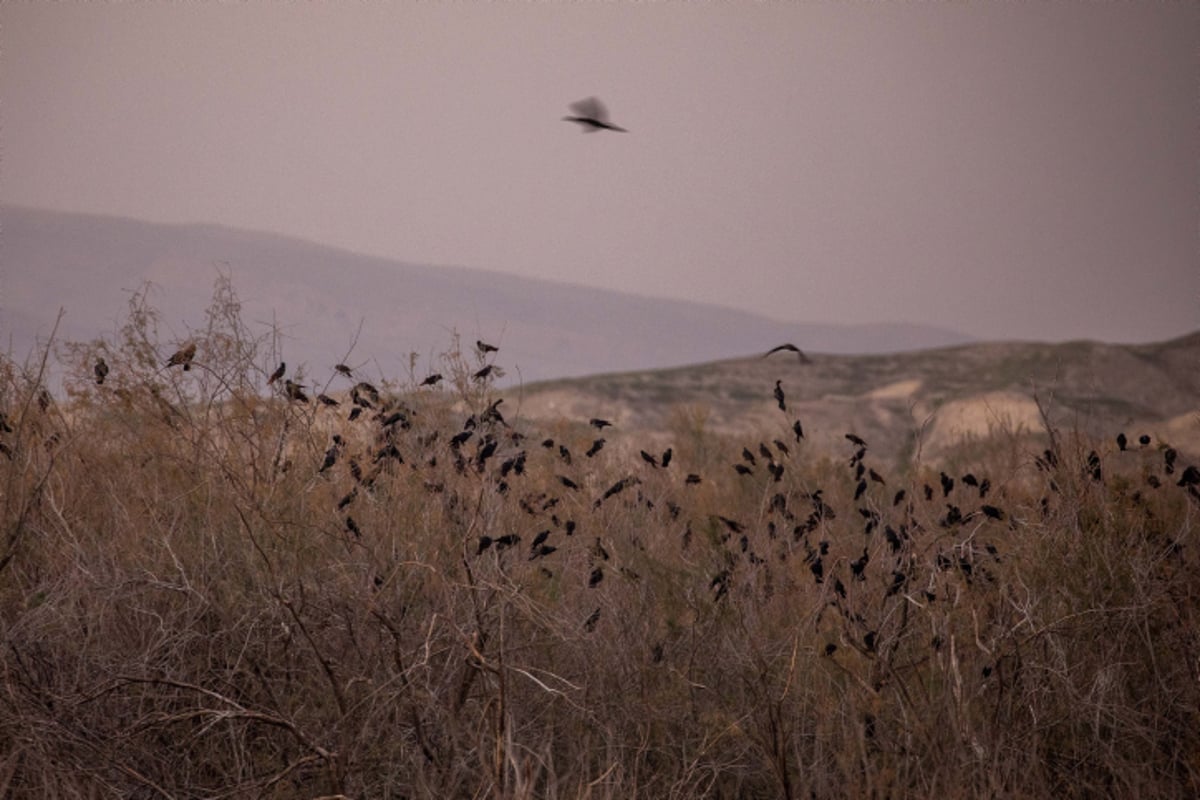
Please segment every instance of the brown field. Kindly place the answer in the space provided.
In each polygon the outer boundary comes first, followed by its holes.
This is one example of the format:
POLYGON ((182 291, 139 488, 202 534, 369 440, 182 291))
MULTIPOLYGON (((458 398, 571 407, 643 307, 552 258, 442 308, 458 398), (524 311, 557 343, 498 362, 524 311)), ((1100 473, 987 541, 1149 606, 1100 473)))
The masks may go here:
POLYGON ((288 374, 312 399, 288 400, 282 380, 265 385, 280 359, 275 339, 252 337, 227 286, 218 292, 189 370, 162 366, 183 343, 157 339, 154 313, 136 298, 118 339, 60 347, 66 390, 53 398, 41 390, 49 361, 0 362, 0 636, 0 796, 16 798, 663 798, 1194 797, 1200 794, 1199 478, 1180 439, 1197 435, 1186 409, 1172 412, 1178 425, 1130 429, 1127 449, 1057 415, 1068 401, 1014 390, 1020 370, 979 390, 984 405, 929 392, 941 384, 894 361, 840 394, 857 416, 834 418, 816 407, 845 365, 814 356, 811 368, 751 359, 733 363, 745 381, 688 368, 655 387, 650 373, 502 391, 477 372, 504 357, 451 343, 434 388, 335 373, 288 374), (966 445, 922 416, 922 401, 970 434, 966 445), (605 395, 602 383, 641 382, 635 403, 626 389, 605 395), (789 394, 786 414, 771 395, 777 378, 789 394), (102 386, 92 376, 97 356, 111 367, 102 386), (589 417, 608 417, 615 425, 598 432, 589 417))

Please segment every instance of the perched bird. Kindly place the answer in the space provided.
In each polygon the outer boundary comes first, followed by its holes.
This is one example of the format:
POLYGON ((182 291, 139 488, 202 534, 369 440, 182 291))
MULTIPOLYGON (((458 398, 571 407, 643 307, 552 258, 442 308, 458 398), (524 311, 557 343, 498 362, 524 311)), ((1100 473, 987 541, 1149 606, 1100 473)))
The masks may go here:
POLYGON ((188 371, 196 352, 196 345, 193 341, 183 348, 175 352, 169 359, 166 365, 167 367, 178 366, 182 366, 184 371, 188 371))
POLYGON ((810 359, 796 346, 790 343, 786 343, 775 347, 770 350, 761 357, 765 358, 779 351, 793 352, 797 354, 798 358, 801 363, 811 363, 810 359))
POLYGON ((97 386, 103 384, 109 372, 109 368, 104 359, 101 356, 96 362, 94 366, 94 373, 97 386))
POLYGON ((496 371, 496 367, 492 364, 487 365, 472 375, 472 378, 477 381, 484 380, 488 378, 492 373, 496 371))
POLYGON ((642 459, 653 467, 658 467, 659 465, 658 461, 655 457, 644 450, 641 450, 640 453, 642 459))
POLYGON ((352 371, 350 367, 343 363, 338 363, 340 364, 335 365, 335 370, 340 373, 347 377, 352 377, 352 371))
POLYGON ((781 386, 781 380, 776 380, 773 394, 780 410, 786 412, 785 396, 781 386))
POLYGON ((317 396, 318 401, 323 405, 328 406, 338 406, 341 404, 336 400, 323 393, 317 396))
POLYGON ((629 132, 625 129, 614 125, 608 121, 608 112, 604 105, 595 97, 590 97, 570 104, 569 108, 576 114, 563 117, 563 121, 569 121, 579 124, 584 132, 593 132, 601 130, 609 130, 619 132, 629 132))
POLYGON ((443 380, 443 376, 437 372, 428 376, 421 382, 420 386, 433 386, 443 380))
POLYGON ((955 481, 944 472, 940 473, 940 481, 944 497, 948 497, 954 486, 955 481))
POLYGON ((596 418, 591 418, 589 424, 599 430, 612 425, 612 423, 606 419, 596 418))
POLYGON ((281 362, 275 371, 269 376, 267 383, 268 386, 273 384, 284 376, 286 369, 286 362, 281 362))
POLYGON ((599 438, 594 441, 589 449, 585 453, 586 457, 590 458, 596 455, 603 447, 606 441, 604 438, 599 438))
POLYGON ((290 379, 285 382, 285 390, 287 397, 291 400, 303 403, 309 402, 309 399, 305 393, 303 386, 292 382, 290 379))
POLYGON ((673 449, 669 447, 662 453, 660 461, 661 467, 666 468, 670 463, 673 456, 673 449))
POLYGON ((1126 435, 1122 432, 1116 436, 1116 443, 1120 451, 1126 451, 1128 442, 1126 435))
POLYGON ((498 347, 492 345, 482 341, 483 340, 477 340, 476 347, 480 355, 485 355, 490 352, 498 352, 498 347))
POLYGON ((803 427, 802 429, 801 421, 798 419, 793 422, 792 429, 795 435, 796 440, 797 444, 804 436, 803 427))
POLYGON ((845 438, 855 445, 859 447, 867 447, 866 442, 860 437, 852 433, 846 433, 845 438))

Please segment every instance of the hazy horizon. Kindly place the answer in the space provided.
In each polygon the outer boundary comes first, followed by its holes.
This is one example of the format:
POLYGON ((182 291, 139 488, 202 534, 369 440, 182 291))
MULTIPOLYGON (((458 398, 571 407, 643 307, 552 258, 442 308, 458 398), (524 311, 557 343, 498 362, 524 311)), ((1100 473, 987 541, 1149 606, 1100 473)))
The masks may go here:
POLYGON ((408 263, 464 267, 729 307, 789 323, 927 323, 983 339, 1146 341, 1168 339, 1200 328, 1200 97, 1200 5, 1103 6, 738 4, 362 5, 5 4, 0 10, 0 203, 172 223, 201 223, 281 235, 408 263), (599 96, 626 133, 582 133, 562 119, 572 101, 599 96))

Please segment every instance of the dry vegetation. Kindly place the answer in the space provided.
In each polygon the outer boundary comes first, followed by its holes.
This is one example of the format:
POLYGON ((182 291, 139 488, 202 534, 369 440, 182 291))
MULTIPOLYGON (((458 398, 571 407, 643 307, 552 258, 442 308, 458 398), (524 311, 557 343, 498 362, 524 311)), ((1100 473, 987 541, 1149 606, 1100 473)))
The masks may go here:
POLYGON ((288 374, 311 399, 289 399, 284 379, 266 385, 279 360, 275 338, 250 335, 228 286, 220 286, 189 369, 162 366, 183 343, 159 341, 153 312, 136 297, 120 337, 63 349, 67 390, 52 398, 41 388, 45 364, 0 363, 0 513, 0 795, 13 798, 886 797, 1068 796, 1193 797, 1200 793, 1200 649, 1196 471, 1181 458, 1168 469, 1168 442, 1114 444, 1054 430, 1036 450, 1014 437, 937 464, 886 468, 854 442, 827 456, 810 450, 764 384, 761 405, 776 420, 751 439, 714 435, 699 417, 676 413, 666 467, 641 458, 648 445, 583 419, 533 425, 518 418, 481 370, 500 354, 450 348, 441 385, 359 385, 364 376, 288 374), (92 371, 98 356, 111 368, 101 386, 92 371))

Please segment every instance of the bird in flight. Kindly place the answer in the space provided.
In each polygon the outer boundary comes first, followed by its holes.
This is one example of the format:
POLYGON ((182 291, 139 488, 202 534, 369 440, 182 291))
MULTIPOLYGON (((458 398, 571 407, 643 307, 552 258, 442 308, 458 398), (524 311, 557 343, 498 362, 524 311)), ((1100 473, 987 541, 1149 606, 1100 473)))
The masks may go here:
POLYGON ((793 344, 786 343, 773 348, 761 357, 765 358, 777 352, 784 351, 792 352, 796 353, 801 363, 811 363, 809 358, 805 355, 803 351, 793 344))
POLYGON ((608 120, 608 112, 604 105, 595 97, 590 97, 570 104, 569 108, 576 113, 572 116, 565 116, 562 120, 578 123, 584 132, 593 132, 604 129, 619 132, 628 132, 627 130, 612 124, 608 120))

